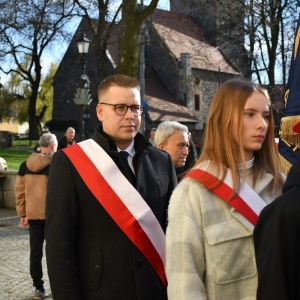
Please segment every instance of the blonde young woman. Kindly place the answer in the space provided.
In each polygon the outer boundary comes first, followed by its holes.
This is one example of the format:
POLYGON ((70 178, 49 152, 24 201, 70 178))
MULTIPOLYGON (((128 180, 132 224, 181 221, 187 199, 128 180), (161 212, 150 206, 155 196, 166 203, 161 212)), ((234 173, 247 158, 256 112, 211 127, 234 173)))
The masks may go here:
POLYGON ((168 300, 181 300, 205 299, 227 300, 256 299, 257 279, 257 273, 253 241, 253 229, 259 213, 262 208, 280 194, 284 179, 280 173, 279 160, 274 140, 274 125, 272 116, 270 99, 266 90, 252 82, 239 80, 229 80, 219 87, 211 104, 208 117, 202 153, 196 165, 181 182, 175 190, 171 198, 169 209, 169 222, 167 230, 167 256, 166 271, 168 282, 168 300))

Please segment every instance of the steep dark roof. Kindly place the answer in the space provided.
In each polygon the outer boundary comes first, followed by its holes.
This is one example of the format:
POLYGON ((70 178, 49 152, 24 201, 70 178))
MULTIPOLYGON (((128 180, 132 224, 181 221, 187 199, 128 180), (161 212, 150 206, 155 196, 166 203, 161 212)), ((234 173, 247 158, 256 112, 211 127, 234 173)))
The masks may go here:
MULTIPOLYGON (((188 108, 174 98, 163 83, 159 78, 156 73, 154 69, 147 63, 147 76, 145 80, 145 100, 148 102, 150 118, 154 121, 159 122, 167 120, 175 120, 179 122, 188 122, 197 123, 198 121, 196 117, 192 114, 188 108)), ((112 64, 117 64, 119 57, 118 41, 120 25, 119 24, 115 24, 111 32, 107 45, 107 54, 112 64)), ((94 21, 95 27, 97 23, 97 20, 94 21)))
MULTIPOLYGON (((232 74, 238 74, 231 65, 227 63, 220 51, 216 48, 209 45, 204 39, 201 30, 192 18, 178 13, 156 9, 154 13, 149 16, 148 20, 164 42, 170 53, 176 60, 180 60, 180 53, 191 53, 191 68, 200 69, 227 73, 232 74)), ((158 122, 166 120, 176 120, 180 122, 197 123, 198 121, 188 108, 180 102, 171 94, 154 69, 149 64, 147 67, 147 76, 145 82, 145 98, 149 106, 149 113, 152 120, 158 122)), ((108 40, 106 53, 114 69, 119 60, 119 53, 118 44, 120 32, 120 25, 115 23, 108 40)), ((93 19, 93 34, 97 32, 98 21, 93 19)), ((69 48, 74 50, 76 48, 74 36, 69 48)), ((82 21, 77 30, 76 35, 85 25, 82 21)), ((78 56, 76 51, 69 51, 69 56, 74 55, 78 56)), ((88 62, 90 63, 94 60, 90 56, 88 62)), ((90 51, 89 55, 91 56, 94 51, 90 51)), ((87 72, 93 73, 88 68, 87 72)), ((66 67, 70 68, 69 63, 66 67)), ((67 59, 64 56, 63 60, 67 59)), ((58 72, 61 71, 59 67, 58 72)))
POLYGON ((188 108, 174 98, 164 85, 157 75, 154 69, 147 65, 146 77, 145 82, 145 98, 149 106, 149 110, 150 118, 155 121, 162 121, 169 120, 188 123, 197 123, 198 121, 196 117, 192 114, 188 108))
POLYGON ((208 44, 204 39, 201 30, 193 18, 179 13, 157 9, 149 16, 148 20, 150 20, 158 33, 165 42, 171 53, 178 59, 180 58, 180 53, 190 53, 191 57, 191 67, 193 68, 233 74, 239 74, 226 60, 219 49, 208 44))

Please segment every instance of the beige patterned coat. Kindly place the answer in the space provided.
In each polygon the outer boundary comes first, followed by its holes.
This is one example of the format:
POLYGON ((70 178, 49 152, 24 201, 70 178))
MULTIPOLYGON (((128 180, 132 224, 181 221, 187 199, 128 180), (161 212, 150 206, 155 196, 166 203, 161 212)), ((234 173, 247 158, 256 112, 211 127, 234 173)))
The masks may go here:
MULTIPOLYGON (((186 178, 176 188, 171 198, 169 209, 169 224, 167 228, 167 254, 166 273, 168 281, 168 300, 200 300, 204 299, 217 300, 256 300, 257 274, 253 241, 253 225, 234 209, 218 197, 202 187, 194 179, 186 178)), ((270 195, 266 190, 273 177, 267 173, 256 185, 254 189, 266 203, 270 203, 277 195, 270 195)), ((251 184, 252 178, 248 177, 247 182, 251 184)))

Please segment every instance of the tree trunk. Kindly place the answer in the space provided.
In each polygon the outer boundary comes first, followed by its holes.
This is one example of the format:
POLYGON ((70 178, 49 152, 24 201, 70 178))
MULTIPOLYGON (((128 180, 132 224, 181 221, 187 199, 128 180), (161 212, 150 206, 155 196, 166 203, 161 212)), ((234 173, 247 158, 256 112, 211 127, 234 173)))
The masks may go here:
POLYGON ((127 75, 132 77, 137 78, 138 74, 139 51, 140 33, 142 21, 138 17, 137 5, 136 1, 123 1, 123 8, 122 28, 122 32, 120 46, 120 62, 118 68, 118 73, 127 75))
POLYGON ((35 82, 34 83, 32 86, 32 93, 29 100, 29 139, 32 140, 38 138, 38 132, 36 124, 36 104, 38 92, 39 84, 35 82))
POLYGON ((139 51, 140 35, 142 24, 149 14, 153 12, 157 5, 158 0, 152 0, 150 4, 143 10, 139 13, 138 7, 137 0, 123 0, 122 15, 122 19, 121 23, 122 29, 120 45, 120 58, 118 67, 117 72, 123 74, 136 78, 138 77, 139 57, 139 51))

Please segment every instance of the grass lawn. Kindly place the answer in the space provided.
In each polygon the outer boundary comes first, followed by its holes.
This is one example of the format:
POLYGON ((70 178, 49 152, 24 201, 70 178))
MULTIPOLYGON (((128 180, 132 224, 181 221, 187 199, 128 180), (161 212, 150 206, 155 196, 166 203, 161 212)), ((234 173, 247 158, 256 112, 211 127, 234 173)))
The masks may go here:
POLYGON ((22 138, 18 139, 13 139, 13 144, 12 148, 15 149, 30 148, 34 148, 34 147, 38 142, 38 140, 33 140, 32 139, 31 144, 30 146, 30 141, 27 139, 22 138))
POLYGON ((37 140, 33 140, 30 146, 30 141, 27 139, 14 139, 13 142, 13 146, 10 148, 0 148, 0 157, 2 157, 6 160, 8 168, 8 170, 19 170, 19 168, 20 164, 28 158, 32 152, 29 150, 34 148, 34 147, 38 142, 37 140))

